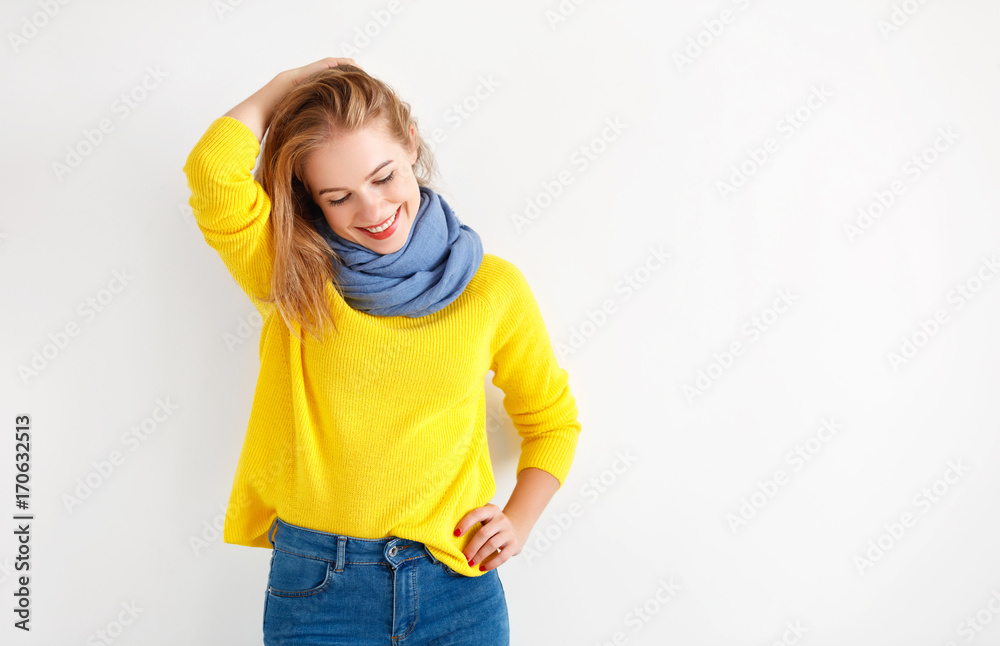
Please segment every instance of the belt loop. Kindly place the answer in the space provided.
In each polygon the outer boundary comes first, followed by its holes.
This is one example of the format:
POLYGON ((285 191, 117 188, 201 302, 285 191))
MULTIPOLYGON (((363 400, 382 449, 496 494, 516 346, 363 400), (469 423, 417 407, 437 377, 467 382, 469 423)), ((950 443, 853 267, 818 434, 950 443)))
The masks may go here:
POLYGON ((275 542, 272 537, 272 533, 276 528, 278 520, 277 515, 271 526, 268 531, 268 539, 271 543, 273 548, 275 546, 275 542))
POLYGON ((342 535, 338 539, 338 546, 337 559, 335 571, 339 572, 343 571, 345 557, 347 537, 342 535))

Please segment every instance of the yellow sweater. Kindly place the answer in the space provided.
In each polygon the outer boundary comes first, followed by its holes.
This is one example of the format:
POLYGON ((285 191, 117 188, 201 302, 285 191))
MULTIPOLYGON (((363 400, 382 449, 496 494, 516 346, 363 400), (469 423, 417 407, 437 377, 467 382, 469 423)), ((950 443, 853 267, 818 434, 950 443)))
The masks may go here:
POLYGON ((350 308, 329 281, 327 296, 338 326, 321 344, 295 326, 306 342, 296 340, 275 307, 260 300, 269 293, 274 251, 269 198, 252 174, 261 143, 240 120, 225 115, 213 121, 191 152, 183 167, 192 194, 189 202, 202 234, 261 314, 260 367, 249 420, 230 495, 224 527, 224 542, 270 549, 267 533, 276 515, 291 523, 321 531, 365 538, 396 536, 424 542, 435 556, 455 570, 471 576, 483 575, 477 566, 469 567, 461 552, 480 525, 456 538, 452 531, 464 514, 493 500, 495 484, 485 431, 485 376, 493 371, 492 383, 504 391, 503 404, 522 440, 516 474, 528 466, 543 469, 563 483, 573 460, 581 427, 566 371, 558 365, 536 301, 522 273, 511 263, 489 253, 458 299, 433 314, 417 318, 373 316, 350 308))

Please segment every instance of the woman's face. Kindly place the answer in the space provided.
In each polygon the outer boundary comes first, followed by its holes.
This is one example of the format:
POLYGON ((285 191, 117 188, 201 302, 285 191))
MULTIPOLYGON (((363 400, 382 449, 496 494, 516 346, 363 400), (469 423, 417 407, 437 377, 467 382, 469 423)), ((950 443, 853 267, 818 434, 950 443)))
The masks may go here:
MULTIPOLYGON (((305 165, 305 182, 315 203, 319 206, 334 233, 343 239, 355 242, 382 255, 396 252, 405 244, 420 205, 419 186, 411 169, 418 155, 415 146, 410 152, 387 137, 374 123, 355 133, 341 133, 307 158, 305 165), (365 229, 383 227, 387 223, 389 227, 380 232, 370 232, 365 229)), ((415 136, 415 129, 411 126, 411 142, 415 136)))

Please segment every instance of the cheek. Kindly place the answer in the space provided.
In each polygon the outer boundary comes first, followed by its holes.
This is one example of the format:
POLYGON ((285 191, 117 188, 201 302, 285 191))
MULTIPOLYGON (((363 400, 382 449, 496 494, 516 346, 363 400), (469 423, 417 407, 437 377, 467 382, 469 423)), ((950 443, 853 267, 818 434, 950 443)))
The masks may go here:
POLYGON ((395 201, 410 201, 412 198, 412 194, 410 190, 410 182, 402 182, 392 188, 392 194, 395 201))
POLYGON ((326 212, 326 218, 331 228, 335 230, 339 229, 341 230, 349 228, 350 224, 344 216, 342 212, 340 214, 335 210, 331 209, 326 212))

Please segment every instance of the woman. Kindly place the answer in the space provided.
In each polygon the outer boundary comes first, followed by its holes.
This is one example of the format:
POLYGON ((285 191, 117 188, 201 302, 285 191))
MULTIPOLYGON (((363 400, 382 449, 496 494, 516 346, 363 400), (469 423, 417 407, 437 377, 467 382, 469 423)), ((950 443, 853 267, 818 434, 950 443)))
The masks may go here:
POLYGON ((430 186, 433 162, 408 107, 386 84, 369 76, 350 59, 329 58, 282 73, 209 126, 184 165, 198 227, 261 315, 260 372, 225 520, 224 542, 273 548, 263 618, 265 644, 386 644, 508 644, 507 602, 496 568, 520 552, 546 504, 566 479, 581 428, 566 372, 558 365, 537 304, 522 273, 513 264, 483 251, 480 239, 430 186), (485 432, 484 376, 491 369, 522 442, 515 489, 504 509, 489 502, 496 492, 485 432), (251 174, 266 130, 267 136, 256 175, 251 174))

